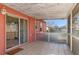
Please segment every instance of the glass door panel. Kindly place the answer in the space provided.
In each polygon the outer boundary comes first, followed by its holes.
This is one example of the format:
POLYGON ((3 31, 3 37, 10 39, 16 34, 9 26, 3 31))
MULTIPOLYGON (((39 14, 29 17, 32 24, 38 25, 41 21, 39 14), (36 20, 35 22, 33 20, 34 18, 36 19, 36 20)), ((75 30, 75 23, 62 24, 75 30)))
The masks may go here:
POLYGON ((24 26, 23 30, 24 38, 24 42, 27 42, 27 21, 25 19, 23 25, 24 25, 23 28, 24 26))
POLYGON ((27 21, 23 20, 25 19, 20 19, 20 43, 25 43, 27 40, 27 21))
POLYGON ((23 20, 20 20, 20 43, 23 43, 23 20))
POLYGON ((7 48, 6 46, 7 49, 15 46, 19 44, 19 19, 15 17, 9 16, 7 14, 6 19, 6 44, 7 48))

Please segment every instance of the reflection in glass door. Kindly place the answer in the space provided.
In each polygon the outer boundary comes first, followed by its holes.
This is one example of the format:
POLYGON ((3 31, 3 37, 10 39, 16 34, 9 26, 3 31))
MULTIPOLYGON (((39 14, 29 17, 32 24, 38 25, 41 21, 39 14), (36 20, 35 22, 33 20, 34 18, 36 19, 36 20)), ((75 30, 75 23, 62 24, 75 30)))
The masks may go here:
POLYGON ((20 20, 20 43, 23 43, 23 20, 20 20))
POLYGON ((24 43, 27 42, 27 21, 23 19, 20 19, 20 43, 24 43))
POLYGON ((15 46, 19 44, 19 22, 18 18, 10 16, 7 15, 6 18, 6 44, 7 48, 6 46, 7 49, 15 46))

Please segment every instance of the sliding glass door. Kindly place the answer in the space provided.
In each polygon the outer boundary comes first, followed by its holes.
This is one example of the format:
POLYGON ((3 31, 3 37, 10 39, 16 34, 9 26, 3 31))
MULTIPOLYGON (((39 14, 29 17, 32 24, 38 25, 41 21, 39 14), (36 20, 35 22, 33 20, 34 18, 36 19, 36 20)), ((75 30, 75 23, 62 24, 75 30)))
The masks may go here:
POLYGON ((27 42, 27 21, 23 19, 20 19, 20 43, 24 43, 27 42))
POLYGON ((15 46, 19 44, 19 19, 15 17, 9 16, 7 14, 6 19, 6 43, 7 49, 15 46))
POLYGON ((7 15, 6 18, 6 46, 7 50, 9 48, 11 48, 20 44, 27 42, 27 21, 23 19, 18 20, 20 19, 16 17, 14 17, 7 15), (19 36, 19 34, 20 34, 20 35, 19 36))

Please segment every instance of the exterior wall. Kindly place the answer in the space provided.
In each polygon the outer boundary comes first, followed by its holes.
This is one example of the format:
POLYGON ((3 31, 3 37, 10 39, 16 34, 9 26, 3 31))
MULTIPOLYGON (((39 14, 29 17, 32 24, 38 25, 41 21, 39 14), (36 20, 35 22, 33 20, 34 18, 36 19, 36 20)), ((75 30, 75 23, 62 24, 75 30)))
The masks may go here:
POLYGON ((0 15, 0 55, 3 54, 4 54, 5 50, 5 16, 1 14, 0 15))
MULTIPOLYGON (((28 41, 30 42, 35 41, 35 28, 34 30, 35 23, 35 19, 33 17, 25 15, 26 14, 22 14, 22 13, 15 10, 6 6, 2 4, 0 4, 0 9, 4 9, 2 8, 6 9, 7 12, 16 16, 21 17, 25 19, 28 19, 29 21, 29 25, 28 23, 29 27, 29 40, 28 41)), ((5 34, 5 23, 6 25, 5 20, 6 20, 5 15, 0 14, 0 54, 4 54, 5 50, 5 47, 6 43, 5 45, 6 41, 5 43, 6 38, 4 37, 6 37, 5 34)))
POLYGON ((37 31, 36 35, 36 39, 39 40, 46 40, 47 34, 45 33, 46 31, 46 22, 45 22, 41 20, 42 21, 38 20, 36 22, 37 28, 36 33, 37 31), (43 27, 42 28, 43 31, 40 31, 40 24, 41 22, 43 27))
POLYGON ((40 32, 40 21, 37 20, 36 22, 36 26, 37 26, 36 32, 40 32))
MULTIPOLYGON (((33 30, 35 21, 35 19, 31 17, 21 13, 11 8, 4 5, 0 4, 0 9, 5 8, 8 13, 21 17, 25 18, 27 20, 28 18, 29 22, 29 34, 33 34, 34 34, 35 30, 33 30)), ((29 40, 29 41, 33 41, 32 40, 32 37, 28 36, 30 37, 29 40), (30 39, 31 39, 31 40, 30 40, 30 39)), ((33 35, 33 36, 34 36, 35 35, 33 35)))
POLYGON ((46 23, 44 21, 43 26, 43 32, 46 32, 46 23))
MULTIPOLYGON (((0 4, 0 9, 4 9, 10 14, 12 14, 21 18, 23 18, 29 20, 28 27, 29 25, 29 34, 28 32, 29 36, 29 40, 27 41, 31 42, 35 41, 35 37, 36 33, 37 32, 40 32, 40 22, 44 23, 43 24, 43 32, 47 31, 46 30, 46 23, 41 21, 36 21, 36 19, 30 16, 24 14, 13 9, 2 4, 0 4), (36 22, 37 27, 38 26, 37 30, 35 33, 35 20, 36 22)), ((6 38, 5 33, 5 27, 6 23, 5 19, 6 21, 5 15, 0 14, 0 54, 4 54, 5 52, 6 39, 5 36, 6 38)))
POLYGON ((35 19, 34 18, 30 18, 29 25, 29 42, 31 42, 35 41, 35 32, 36 34, 35 29, 35 19))
POLYGON ((42 21, 38 20, 36 21, 37 29, 37 30, 35 31, 40 32, 40 24, 41 22, 43 27, 42 28, 42 32, 46 32, 46 22, 45 22, 41 20, 42 21))

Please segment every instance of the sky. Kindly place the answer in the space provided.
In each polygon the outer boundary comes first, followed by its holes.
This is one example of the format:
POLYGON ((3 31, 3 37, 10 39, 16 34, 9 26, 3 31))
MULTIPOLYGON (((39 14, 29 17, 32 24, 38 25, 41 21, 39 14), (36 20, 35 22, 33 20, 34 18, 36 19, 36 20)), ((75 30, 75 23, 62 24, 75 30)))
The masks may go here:
POLYGON ((47 20, 46 19, 47 25, 52 26, 52 25, 56 25, 60 27, 66 25, 67 25, 67 20, 65 19, 61 20, 63 19, 58 19, 54 20, 47 20))

